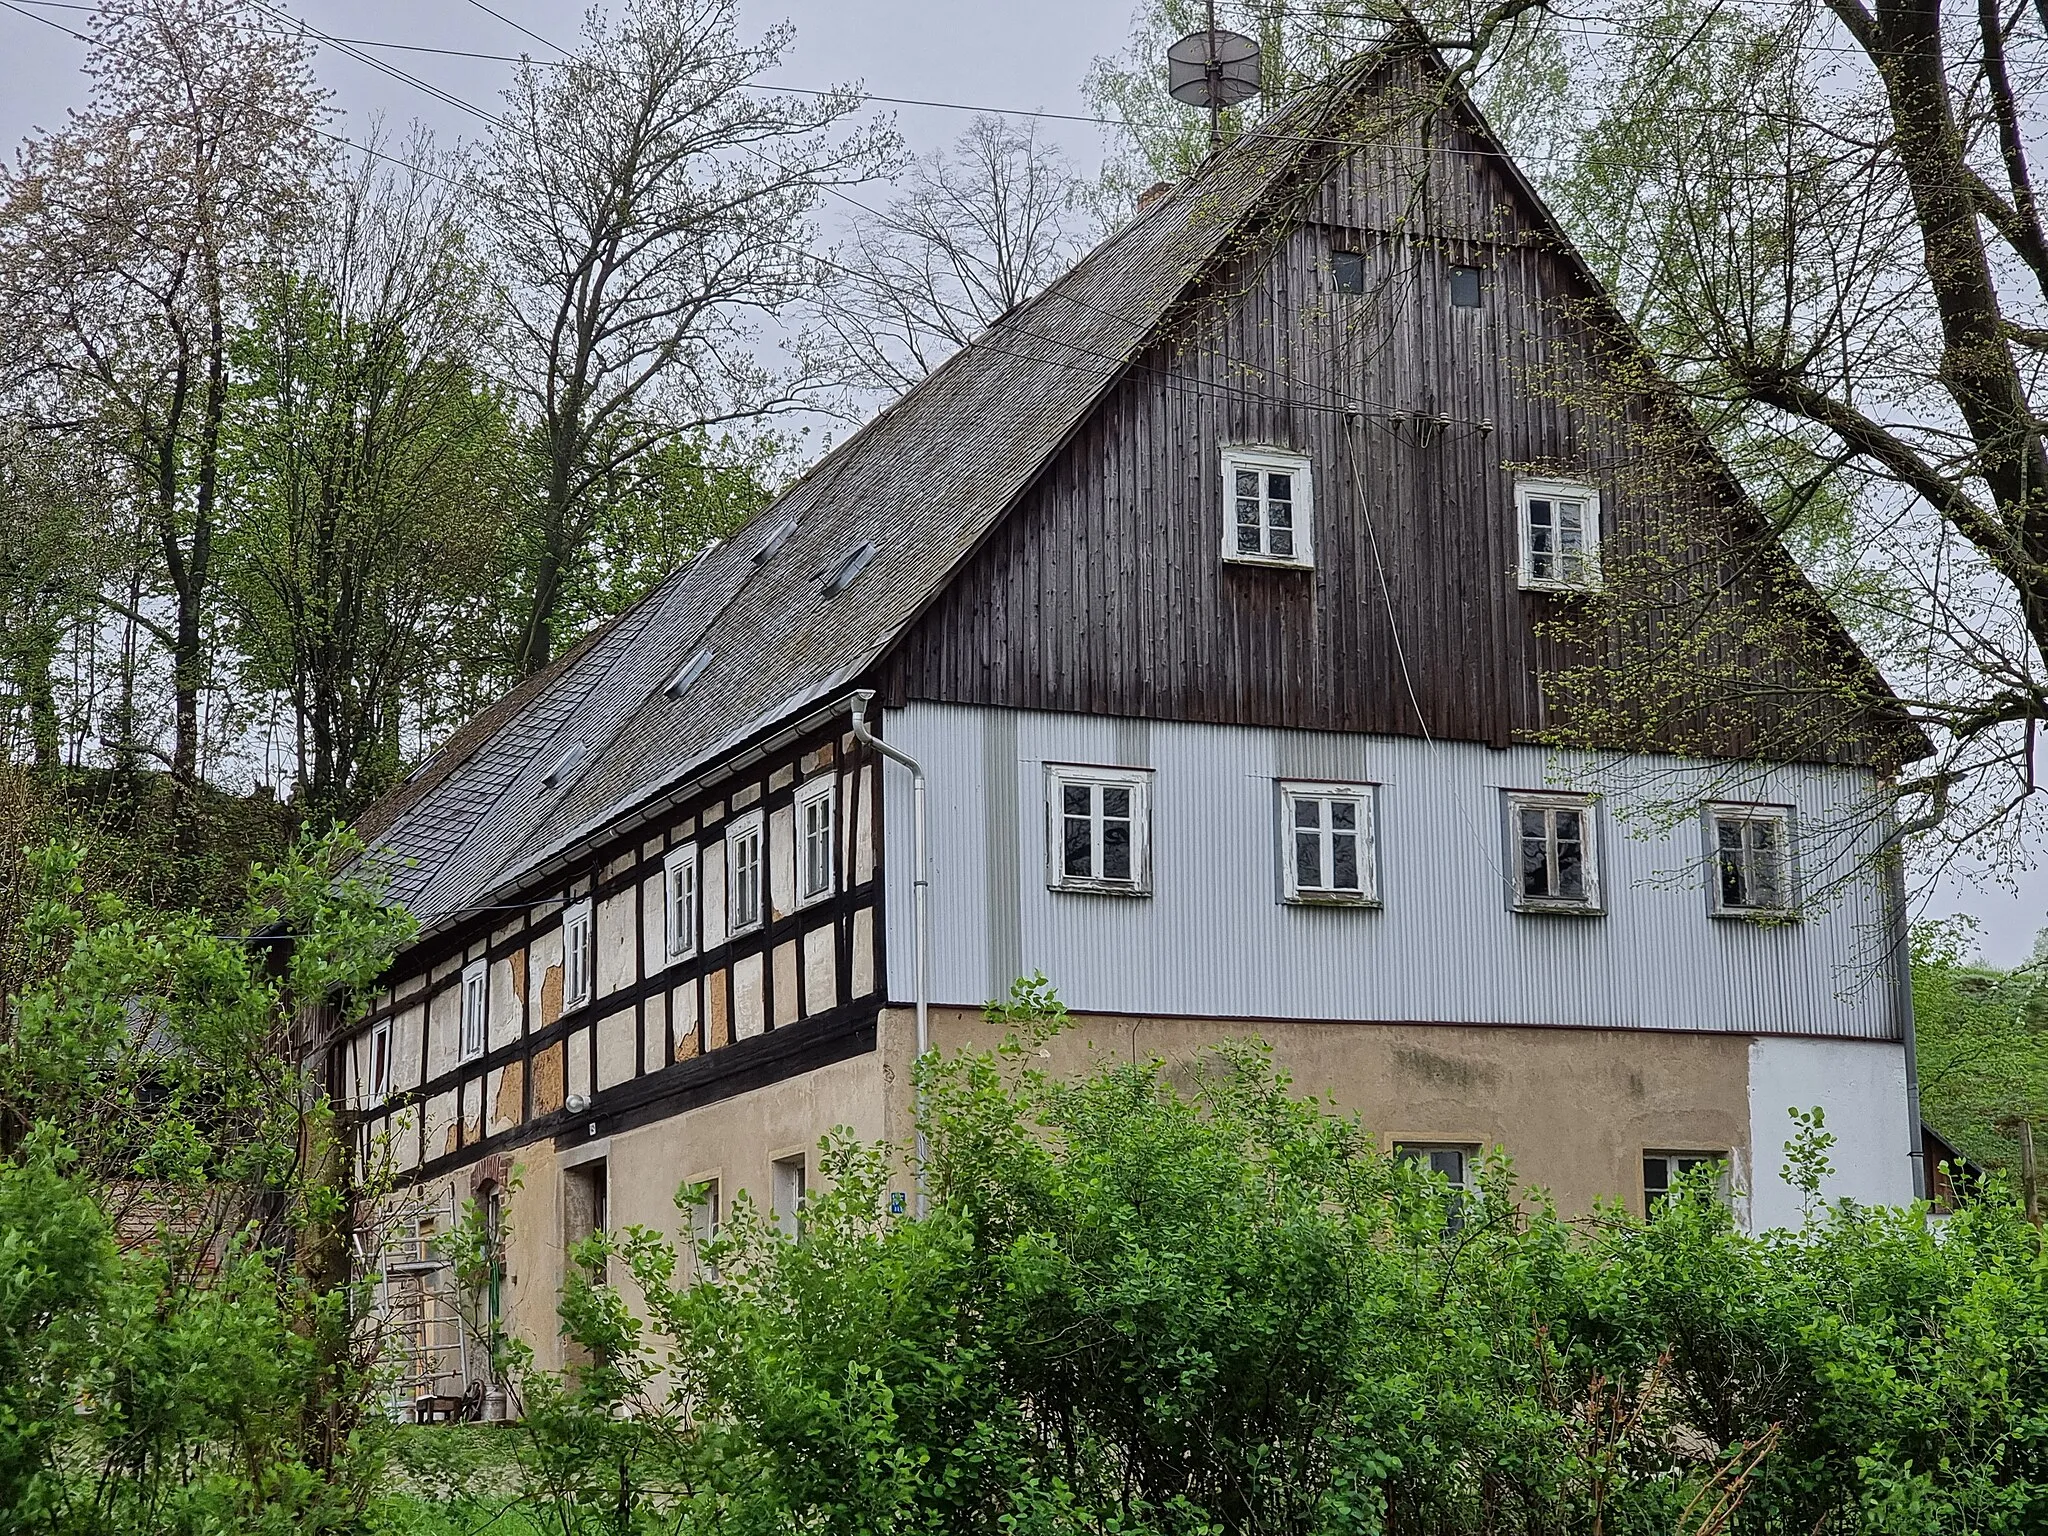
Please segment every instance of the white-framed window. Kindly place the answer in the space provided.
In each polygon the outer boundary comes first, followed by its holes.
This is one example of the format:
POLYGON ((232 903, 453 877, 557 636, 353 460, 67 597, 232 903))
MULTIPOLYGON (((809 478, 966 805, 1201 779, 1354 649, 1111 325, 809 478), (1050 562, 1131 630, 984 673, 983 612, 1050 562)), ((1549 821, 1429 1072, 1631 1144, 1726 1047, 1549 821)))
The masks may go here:
POLYGON ((1597 490, 1584 484, 1524 479, 1515 486, 1520 539, 1520 586, 1536 590, 1583 591, 1597 589, 1600 583, 1598 556, 1601 502, 1597 490))
POLYGON ((795 886, 797 905, 806 905, 826 898, 833 894, 836 876, 835 780, 828 774, 798 787, 794 801, 795 843, 795 886))
POLYGON ((1394 1148, 1396 1159, 1413 1164, 1443 1179, 1448 1186, 1445 1202, 1446 1226, 1455 1231, 1463 1225, 1468 1205, 1475 1197, 1476 1189, 1473 1177, 1478 1151, 1474 1146, 1464 1145, 1415 1142, 1396 1142, 1394 1148))
POLYGON ((1716 914, 1736 916, 1786 913, 1796 905, 1796 867, 1794 859, 1792 809, 1784 806, 1718 804, 1707 807, 1710 897, 1716 914))
POLYGON ((698 1181, 704 1198, 690 1204, 689 1223, 698 1277, 705 1280, 716 1280, 717 1268, 703 1257, 703 1249, 717 1238, 722 1228, 722 1191, 720 1177, 713 1176, 698 1181))
POLYGON ((672 849, 664 860, 665 951, 669 961, 683 960, 698 952, 699 934, 698 854, 694 845, 672 849))
POLYGON ((1057 890, 1142 894, 1149 892, 1149 771, 1048 764, 1046 771, 1048 838, 1047 884, 1057 890))
POLYGON ((1505 796, 1513 904, 1518 910, 1592 913, 1601 911, 1594 797, 1582 795, 1515 791, 1505 796))
POLYGON ((466 965, 461 978, 459 1059, 466 1061, 482 1055, 485 1050, 488 1006, 488 960, 478 959, 466 965))
POLYGON ((772 1196, 774 1221, 784 1236, 794 1240, 800 1233, 802 1212, 806 1191, 806 1160, 802 1153, 775 1159, 772 1165, 772 1196))
POLYGON ((1223 554, 1226 560, 1304 567, 1312 565, 1313 500, 1310 462, 1306 457, 1281 450, 1231 447, 1221 450, 1225 520, 1223 554))
POLYGON ((569 904, 564 910, 562 925, 564 980, 563 1005, 565 1009, 583 1006, 591 1000, 593 989, 594 954, 594 934, 591 902, 587 898, 569 904))
POLYGON ((1645 1152, 1643 1162, 1644 1212, 1646 1218, 1652 1217, 1680 1189, 1683 1178, 1701 1168, 1716 1168, 1717 1172, 1714 1188, 1717 1198, 1727 1199, 1726 1174, 1729 1159, 1725 1152, 1645 1152))
POLYGON ((1372 785, 1301 781, 1281 781, 1281 858, 1285 899, 1289 902, 1367 904, 1377 901, 1373 789, 1372 785))
POLYGON ((374 1106, 383 1104, 389 1096, 391 1085, 391 1020, 385 1019, 373 1025, 368 1042, 367 1076, 365 1097, 367 1105, 374 1106))
POLYGON ((737 935, 760 927, 764 920, 764 821, 758 810, 734 819, 726 829, 728 936, 737 935))

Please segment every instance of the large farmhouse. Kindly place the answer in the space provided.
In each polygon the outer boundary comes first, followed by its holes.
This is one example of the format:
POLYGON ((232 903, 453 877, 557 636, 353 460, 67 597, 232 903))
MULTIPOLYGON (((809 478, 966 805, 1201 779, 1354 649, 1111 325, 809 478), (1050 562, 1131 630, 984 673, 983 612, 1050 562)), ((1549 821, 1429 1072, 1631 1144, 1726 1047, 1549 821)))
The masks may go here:
MULTIPOLYGON (((1648 528, 1753 529, 1761 552, 1726 575, 1730 604, 1805 588, 1684 415, 1616 359, 1635 355, 1591 276, 1432 55, 1392 49, 1367 57, 1204 165, 823 460, 756 520, 464 729, 363 825, 375 860, 423 926, 365 1021, 333 1044, 332 1082, 357 1119, 365 1164, 388 1155, 426 1213, 385 1280, 432 1269, 426 1238, 471 1197, 500 1210, 510 1231, 498 1308, 551 1365, 566 1244, 598 1225, 677 1228, 679 1183, 794 1211, 826 1130, 907 1138, 921 975, 935 1047, 989 1042, 979 1005, 1042 971, 1075 1014, 1057 1052, 1178 1055, 1223 1036, 1259 1034, 1298 1081, 1460 1183, 1481 1150, 1501 1146, 1567 1210, 1609 1197, 1641 1210, 1697 1159, 1726 1160, 1731 1200, 1758 1226, 1797 1220, 1799 1200, 1779 1176, 1789 1107, 1823 1106, 1838 1140, 1829 1192, 1900 1202, 1918 1185, 1909 995, 1898 983, 1881 731, 1824 730, 1786 761, 1759 761, 1751 718, 1610 753, 1556 751, 1549 677, 1574 655, 1567 627, 1648 528), (905 757, 925 775, 929 943, 915 923, 918 819, 905 757)), ((1869 668, 1831 628, 1801 677, 1760 659, 1755 702, 1825 696, 1828 672, 1869 668)))

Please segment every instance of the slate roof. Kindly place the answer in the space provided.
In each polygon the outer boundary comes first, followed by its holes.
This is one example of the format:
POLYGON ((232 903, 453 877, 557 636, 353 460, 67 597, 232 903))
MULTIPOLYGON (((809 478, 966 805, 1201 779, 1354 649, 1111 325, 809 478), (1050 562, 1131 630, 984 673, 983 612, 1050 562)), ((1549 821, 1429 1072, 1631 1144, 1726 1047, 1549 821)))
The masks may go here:
POLYGON ((463 731, 362 823, 372 859, 424 928, 479 909, 765 729, 814 709, 854 685, 945 583, 1281 181, 1320 142, 1315 130, 1370 77, 1381 55, 1365 56, 1211 159, 1035 298, 1012 311, 837 448, 739 532, 463 731), (828 593, 829 578, 853 552, 872 544, 873 559, 844 592, 828 593), (664 687, 701 647, 713 659, 679 700, 664 687), (573 742, 583 751, 579 767, 548 788, 547 770, 573 742), (755 558, 786 524, 790 530, 768 558, 755 558))

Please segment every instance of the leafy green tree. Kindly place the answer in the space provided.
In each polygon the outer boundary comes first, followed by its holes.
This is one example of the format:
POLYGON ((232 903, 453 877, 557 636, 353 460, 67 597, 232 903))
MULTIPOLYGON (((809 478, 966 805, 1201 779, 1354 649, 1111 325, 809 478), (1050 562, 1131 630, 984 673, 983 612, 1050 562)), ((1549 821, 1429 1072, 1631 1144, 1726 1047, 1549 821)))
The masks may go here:
POLYGON ((1917 924, 1913 936, 1912 974, 1918 1066, 1923 1113, 1964 1155, 1983 1168, 2015 1168, 2018 1141, 2011 1122, 2022 1117, 2048 1128, 2048 978, 2038 961, 2008 972, 1970 961, 1968 925, 1953 923, 1917 924))
POLYGON ((507 405, 481 366, 491 327, 491 288, 469 247, 468 216, 450 160, 418 134, 399 157, 414 169, 388 173, 369 160, 316 211, 290 265, 272 265, 255 284, 251 318, 235 344, 236 382, 223 459, 228 508, 222 551, 237 612, 236 638, 245 679, 290 700, 295 725, 298 804, 316 818, 352 815, 395 781, 406 758, 447 724, 449 681, 492 661, 518 448, 507 405))
POLYGON ((241 932, 223 934, 197 914, 153 913, 106 895, 84 902, 76 851, 54 847, 39 860, 45 881, 29 941, 40 950, 27 987, 9 1001, 0 1038, 0 1526, 25 1533, 284 1531, 348 1524, 366 1501, 378 1438, 362 1416, 375 1382, 376 1341, 346 1275, 352 1194, 330 1103, 315 1072, 317 1031, 385 966, 411 924, 340 871, 351 849, 329 841, 255 874, 241 932))

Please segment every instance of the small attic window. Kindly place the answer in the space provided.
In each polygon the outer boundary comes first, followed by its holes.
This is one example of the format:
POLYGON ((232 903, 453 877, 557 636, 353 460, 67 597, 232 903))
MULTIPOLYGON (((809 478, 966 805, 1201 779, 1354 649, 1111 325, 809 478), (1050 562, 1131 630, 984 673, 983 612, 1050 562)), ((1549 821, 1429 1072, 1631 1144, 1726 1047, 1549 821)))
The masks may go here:
POLYGON ((686 661, 665 686, 664 693, 671 699, 679 698, 689 690, 708 667, 715 653, 709 648, 700 648, 686 661))
POLYGON ((1449 300, 1452 307, 1479 308, 1482 302, 1482 275, 1479 267, 1466 265, 1452 265, 1449 270, 1449 300))
POLYGON ((564 784, 572 775, 585 756, 585 748, 583 742, 577 741, 566 746, 541 777, 538 792, 544 794, 564 784))
POLYGON ((855 582, 878 553, 873 542, 864 542, 845 557, 826 581, 825 592, 828 597, 844 591, 855 582))
POLYGON ((1362 252, 1334 251, 1331 256, 1331 269, 1333 286, 1338 293, 1363 295, 1366 290, 1365 279, 1365 262, 1362 252))
POLYGON ((781 549, 796 528, 797 518, 792 514, 774 527, 752 557, 753 563, 758 566, 764 563, 781 549))

